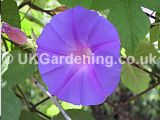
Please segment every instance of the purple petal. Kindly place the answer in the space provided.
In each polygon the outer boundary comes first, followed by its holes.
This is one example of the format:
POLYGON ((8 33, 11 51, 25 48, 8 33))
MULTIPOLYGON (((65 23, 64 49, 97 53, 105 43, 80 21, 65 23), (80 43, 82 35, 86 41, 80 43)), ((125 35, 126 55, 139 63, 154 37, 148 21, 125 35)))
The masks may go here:
POLYGON ((74 47, 72 46, 66 42, 62 39, 63 37, 58 35, 58 33, 56 33, 51 24, 47 24, 43 30, 40 36, 37 41, 37 44, 39 48, 44 48, 50 51, 54 51, 59 52, 57 51, 62 52, 69 51, 74 47))
POLYGON ((100 15, 99 20, 95 25, 90 34, 88 37, 88 41, 85 43, 91 47, 96 45, 97 46, 102 44, 106 44, 110 42, 115 42, 115 41, 119 42, 119 46, 120 45, 120 41, 118 35, 118 33, 115 28, 111 23, 101 16, 100 15))
POLYGON ((90 34, 95 25, 99 19, 99 17, 98 13, 94 12, 95 11, 90 11, 82 7, 78 6, 78 7, 73 8, 73 14, 72 12, 73 16, 74 16, 72 21, 73 21, 75 29, 74 29, 77 34, 77 37, 80 42, 81 40, 81 44, 86 45, 85 41, 86 42, 87 41, 90 34))
POLYGON ((55 95, 60 99, 65 101, 70 102, 74 104, 80 105, 80 104, 85 106, 90 105, 94 105, 102 103, 105 100, 106 96, 104 93, 104 92, 101 87, 97 83, 96 77, 95 79, 92 73, 91 75, 89 68, 88 70, 88 66, 84 66, 80 68, 77 66, 66 65, 62 67, 60 67, 58 68, 42 76, 42 77, 44 80, 44 81, 48 87, 50 92, 54 95, 55 95), (60 72, 63 75, 59 75, 60 72))
POLYGON ((109 42, 105 44, 92 46, 91 49, 95 56, 105 56, 103 57, 110 56, 116 58, 118 62, 118 60, 120 55, 120 45, 119 41, 112 41, 110 42, 109 42))
POLYGON ((75 26, 74 28, 73 18, 74 18, 73 14, 73 10, 71 9, 68 10, 63 12, 55 16, 50 22, 50 24, 56 33, 60 36, 62 40, 72 48, 74 47, 76 50, 76 48, 79 43, 78 39, 77 41, 76 38, 76 37, 74 33, 74 30, 75 26))
POLYGON ((50 62, 47 64, 45 64, 48 60, 51 61, 53 56, 55 56, 60 57, 61 55, 61 54, 53 52, 39 48, 37 49, 38 57, 38 67, 40 72, 42 76, 47 73, 62 66, 66 64, 63 60, 62 64, 53 64, 50 62))
MULTIPOLYGON (((112 66, 107 68, 105 64, 97 64, 91 65, 87 64, 83 65, 66 64, 64 61, 63 64, 53 64, 51 63, 43 65, 39 60, 39 69, 43 79, 52 95, 56 95, 59 99, 79 105, 79 104, 84 105, 94 105, 102 103, 106 98, 108 96, 113 92, 119 83, 120 77, 121 66, 118 62, 120 51, 120 43, 119 39, 118 34, 115 28, 111 23, 101 16, 99 16, 96 12, 88 10, 84 8, 80 7, 76 7, 68 10, 59 14, 52 18, 51 22, 47 24, 37 42, 38 48, 36 53, 39 53, 38 57, 40 60, 40 55, 47 52, 51 57, 52 55, 59 56, 65 56, 74 51, 79 54, 83 53, 85 54, 86 49, 88 49, 97 56, 113 56, 114 60, 113 61, 118 63, 112 66)), ((48 60, 52 59, 50 56, 48 60)))
POLYGON ((53 95, 55 95, 55 92, 60 90, 63 86, 63 84, 64 84, 66 80, 66 76, 68 76, 72 70, 73 72, 74 70, 74 65, 66 65, 68 64, 58 67, 55 67, 57 68, 53 69, 46 73, 42 75, 42 77, 44 81, 48 88, 49 92, 53 95))
POLYGON ((95 64, 92 69, 93 69, 94 73, 98 80, 100 84, 100 85, 104 91, 106 96, 106 97, 112 94, 112 93, 116 88, 118 85, 120 80, 121 66, 120 64, 114 65, 111 67, 107 67, 100 65, 95 64))
POLYGON ((108 21, 97 13, 93 11, 90 11, 84 8, 78 6, 78 7, 73 8, 73 13, 72 13, 74 17, 74 26, 77 33, 80 41, 81 41, 81 44, 88 46, 86 47, 91 47, 95 45, 104 44, 107 42, 119 41, 118 33, 115 27, 108 21))

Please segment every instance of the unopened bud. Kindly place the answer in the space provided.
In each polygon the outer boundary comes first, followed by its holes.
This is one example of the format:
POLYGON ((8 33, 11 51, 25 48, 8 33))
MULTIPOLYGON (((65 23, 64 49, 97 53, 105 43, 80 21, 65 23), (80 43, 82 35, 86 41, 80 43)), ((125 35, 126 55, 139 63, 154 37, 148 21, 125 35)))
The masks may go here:
POLYGON ((11 27, 8 23, 4 22, 2 24, 2 32, 5 33, 6 33, 6 34, 10 40, 20 45, 25 45, 23 44, 27 43, 27 38, 24 32, 23 32, 18 28, 12 26, 11 27))

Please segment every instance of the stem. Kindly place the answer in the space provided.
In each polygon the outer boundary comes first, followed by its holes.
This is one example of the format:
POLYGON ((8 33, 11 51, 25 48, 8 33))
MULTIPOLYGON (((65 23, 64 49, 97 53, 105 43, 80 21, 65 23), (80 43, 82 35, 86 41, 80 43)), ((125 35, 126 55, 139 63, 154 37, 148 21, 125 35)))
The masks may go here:
POLYGON ((35 106, 36 107, 41 104, 48 100, 50 97, 48 97, 42 100, 33 106, 35 106))
POLYGON ((131 120, 133 119, 128 115, 127 115, 120 111, 118 107, 112 103, 108 101, 106 101, 107 104, 114 108, 115 112, 113 115, 119 114, 120 115, 124 117, 125 118, 129 118, 127 119, 131 120), (120 112, 117 112, 118 111, 120 112))
POLYGON ((128 104, 132 101, 138 98, 151 90, 155 88, 159 85, 160 85, 160 81, 157 82, 159 83, 156 83, 152 86, 140 93, 135 96, 132 97, 124 103, 123 104, 123 105, 127 105, 128 104))
MULTIPOLYGON (((124 107, 130 103, 132 101, 137 99, 141 96, 155 88, 159 85, 160 85, 160 79, 157 84, 156 82, 153 86, 152 86, 140 93, 135 96, 134 96, 130 98, 125 102, 120 104, 122 105, 120 106, 124 107)), ((111 106, 116 110, 114 114, 115 116, 117 114, 121 114, 121 112, 119 108, 119 106, 117 106, 110 102, 106 101, 106 103, 107 103, 111 106)))
POLYGON ((64 110, 62 107, 52 95, 42 86, 39 82, 34 79, 33 80, 33 81, 44 93, 48 95, 49 98, 50 96, 50 98, 59 109, 62 113, 66 120, 71 120, 71 119, 68 115, 64 110))
POLYGON ((30 10, 30 6, 27 11, 24 15, 22 19, 21 18, 21 23, 23 21, 26 16, 29 12, 30 10))
POLYGON ((31 8, 37 11, 43 12, 51 16, 55 15, 55 13, 53 12, 51 13, 50 11, 46 10, 43 9, 31 3, 31 1, 27 1, 29 2, 23 2, 19 5, 18 9, 20 9, 25 6, 27 5, 31 8))
MULTIPOLYGON (((160 77, 160 75, 149 71, 141 66, 140 64, 134 63, 130 65, 134 65, 132 66, 136 67, 145 72, 159 79, 160 77)), ((122 58, 124 57, 120 58, 127 63, 127 61, 128 63, 127 58, 122 58)))
POLYGON ((41 112, 37 110, 33 111, 44 117, 50 120, 52 118, 48 116, 41 112))
MULTIPOLYGON (((51 118, 45 114, 39 111, 36 109, 36 106, 35 107, 33 103, 30 102, 31 101, 25 100, 27 102, 27 104, 25 103, 30 111, 32 112, 35 112, 41 115, 41 117, 46 118, 47 120, 50 120, 51 118), (27 105, 27 104, 29 104, 27 105), (29 105, 29 106, 28 106, 29 105), (34 108, 34 109, 33 109, 34 108)), ((24 97, 24 94, 23 91, 21 90, 22 93, 23 93, 23 96, 22 95, 20 95, 17 93, 15 92, 15 93, 17 97, 20 98, 21 100, 24 101, 24 98, 23 98, 24 97)))
POLYGON ((30 108, 30 106, 28 101, 25 95, 21 89, 17 84, 16 87, 20 93, 24 101, 24 102, 28 108, 29 110, 30 108))

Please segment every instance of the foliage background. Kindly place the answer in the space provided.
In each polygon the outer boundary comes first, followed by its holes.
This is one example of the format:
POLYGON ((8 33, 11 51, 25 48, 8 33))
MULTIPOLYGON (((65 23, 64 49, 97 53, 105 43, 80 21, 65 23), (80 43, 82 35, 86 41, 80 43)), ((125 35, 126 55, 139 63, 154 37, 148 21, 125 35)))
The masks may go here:
MULTIPOLYGON (((7 56, 8 52, 14 56, 14 60, 18 58, 17 53, 23 54, 27 52, 34 53, 36 49, 36 45, 35 43, 36 39, 40 34, 44 26, 51 18, 51 17, 69 7, 73 7, 77 5, 83 6, 87 8, 96 10, 113 23, 118 30, 121 39, 122 47, 121 55, 127 57, 132 54, 139 62, 139 56, 147 56, 151 53, 159 58, 160 38, 160 0, 58 0, 60 1, 52 0, 3 0, 1 3, 1 7, 2 21, 8 22, 11 25, 22 29, 26 34, 28 38, 28 44, 24 46, 20 46, 8 40, 4 34, 2 34, 2 38, 1 49, 2 53, 1 58, 1 64, 2 68, 1 72, 2 76, 2 120, 63 120, 64 118, 60 113, 58 108, 54 105, 52 101, 48 99, 46 94, 44 94, 32 81, 32 77, 36 78, 39 82, 45 86, 42 81, 36 64, 30 64, 21 65, 15 61, 11 64, 7 64, 10 58, 7 56)), ((62 101, 59 101, 63 107, 73 120, 159 120, 160 118, 160 59, 157 59, 156 64, 148 64, 144 65, 136 64, 130 65, 126 63, 123 66, 121 77, 121 83, 115 92, 101 105, 85 107, 73 105, 62 101)))

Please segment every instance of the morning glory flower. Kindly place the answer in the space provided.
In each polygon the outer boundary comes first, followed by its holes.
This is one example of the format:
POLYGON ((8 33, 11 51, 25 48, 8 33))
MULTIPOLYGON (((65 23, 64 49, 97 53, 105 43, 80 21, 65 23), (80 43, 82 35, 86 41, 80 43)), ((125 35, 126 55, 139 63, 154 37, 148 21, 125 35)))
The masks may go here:
POLYGON ((27 43, 27 38, 24 32, 23 32, 18 28, 12 26, 11 27, 8 23, 4 22, 2 24, 2 33, 6 33, 6 34, 10 40, 20 45, 25 45, 23 44, 27 43))
POLYGON ((58 97, 58 99, 68 102, 73 104, 86 106, 100 104, 105 101, 107 97, 111 95, 115 90, 120 80, 121 64, 118 62, 120 54, 120 42, 118 34, 116 28, 107 20, 96 12, 91 10, 88 10, 82 7, 78 6, 67 10, 54 16, 48 24, 44 28, 41 34, 37 40, 37 51, 39 60, 38 65, 40 73, 44 82, 47 86, 50 93, 58 97), (85 55, 90 56, 102 56, 104 57, 109 56, 113 57, 113 65, 108 67, 106 63, 100 64, 96 63, 95 61, 91 60, 93 64, 89 64, 89 62, 82 63, 78 64, 67 64, 65 60, 60 64, 54 64, 50 62, 47 64, 43 64, 40 59, 49 61, 47 59, 51 60, 53 55, 57 57, 71 55, 69 54, 73 54, 73 56, 81 56, 85 55), (45 54, 49 54, 48 55, 41 57, 45 54))

